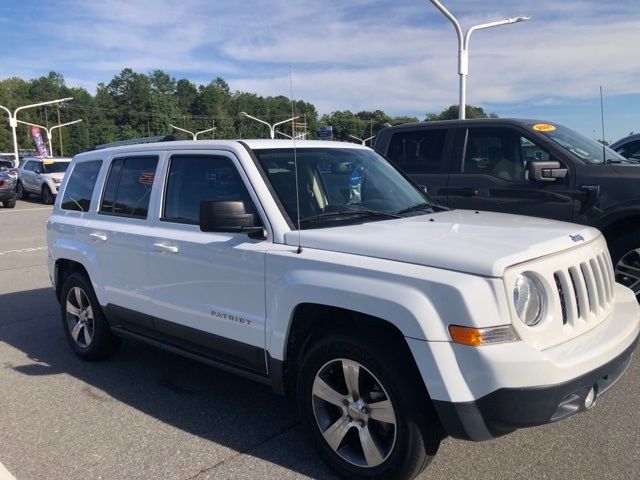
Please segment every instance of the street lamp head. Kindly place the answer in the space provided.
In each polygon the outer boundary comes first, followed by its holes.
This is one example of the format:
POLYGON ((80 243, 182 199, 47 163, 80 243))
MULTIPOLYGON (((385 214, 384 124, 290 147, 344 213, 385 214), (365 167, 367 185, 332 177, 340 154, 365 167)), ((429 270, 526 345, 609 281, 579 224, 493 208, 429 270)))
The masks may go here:
POLYGON ((239 112, 239 116, 245 116, 245 117, 249 115, 245 112, 243 111, 241 112, 239 112))
POLYGON ((509 21, 509 23, 518 23, 532 19, 530 18, 532 17, 524 16, 520 16, 516 17, 508 19, 509 21))

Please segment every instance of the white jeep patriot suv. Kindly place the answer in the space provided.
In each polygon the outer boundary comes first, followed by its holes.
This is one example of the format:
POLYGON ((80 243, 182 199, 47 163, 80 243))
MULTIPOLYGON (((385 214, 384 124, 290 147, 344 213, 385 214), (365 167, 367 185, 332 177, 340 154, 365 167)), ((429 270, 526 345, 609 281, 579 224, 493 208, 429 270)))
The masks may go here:
POLYGON ((632 291, 616 283, 603 236, 593 228, 537 218, 474 211, 448 210, 433 203, 427 195, 382 157, 366 147, 334 142, 248 141, 182 141, 120 147, 83 153, 73 159, 47 224, 50 273, 61 307, 62 322, 72 349, 83 359, 100 359, 113 352, 123 337, 132 337, 271 385, 297 398, 301 417, 323 457, 342 475, 349 478, 413 478, 434 456, 444 432, 460 439, 485 440, 525 427, 555 421, 589 408, 623 375, 640 334, 640 309, 632 291))

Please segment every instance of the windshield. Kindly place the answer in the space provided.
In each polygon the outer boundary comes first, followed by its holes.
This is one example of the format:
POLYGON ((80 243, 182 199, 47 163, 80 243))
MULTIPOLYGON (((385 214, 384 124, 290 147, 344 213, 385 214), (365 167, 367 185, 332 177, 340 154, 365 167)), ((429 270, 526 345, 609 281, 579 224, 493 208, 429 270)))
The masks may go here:
POLYGON ((598 164, 606 163, 608 161, 625 161, 625 158, 613 150, 603 145, 597 141, 590 139, 566 127, 555 124, 550 124, 530 123, 533 129, 543 134, 564 149, 569 151, 579 158, 587 163, 598 164))
POLYGON ((53 162, 51 163, 43 162, 42 166, 43 168, 43 173, 61 173, 66 171, 68 167, 70 162, 53 162))
MULTIPOLYGON (((349 148, 299 148, 296 153, 298 176, 301 228, 314 228, 331 223, 390 219, 413 208, 429 210, 433 201, 424 193, 417 188, 384 159, 373 151, 349 148)), ((265 149, 254 151, 276 194, 293 224, 297 221, 294 149, 265 149)))
POLYGON ((14 169, 13 163, 13 161, 7 160, 0 160, 0 168, 14 169))

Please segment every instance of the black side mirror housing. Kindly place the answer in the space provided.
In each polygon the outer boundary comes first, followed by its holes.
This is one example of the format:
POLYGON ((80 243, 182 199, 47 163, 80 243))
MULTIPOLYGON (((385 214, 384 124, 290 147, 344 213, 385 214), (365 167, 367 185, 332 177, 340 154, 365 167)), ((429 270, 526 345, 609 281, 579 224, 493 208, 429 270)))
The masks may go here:
POLYGON ((556 181, 558 179, 565 178, 568 172, 568 169, 562 168, 560 162, 554 161, 534 161, 529 163, 527 167, 528 179, 533 181, 550 182, 556 181))
POLYGON ((199 218, 199 226, 201 231, 206 232, 214 232, 243 233, 248 235, 252 238, 266 238, 265 231, 256 214, 247 211, 244 201, 203 201, 200 203, 199 218))

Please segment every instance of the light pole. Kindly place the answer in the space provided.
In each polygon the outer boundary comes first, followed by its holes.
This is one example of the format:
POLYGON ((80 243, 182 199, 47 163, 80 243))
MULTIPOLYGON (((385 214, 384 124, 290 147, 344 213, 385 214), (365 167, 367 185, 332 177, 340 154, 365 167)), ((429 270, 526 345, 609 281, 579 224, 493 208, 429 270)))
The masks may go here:
POLYGON ((75 124, 82 122, 82 119, 53 126, 50 128, 40 125, 32 123, 19 120, 15 120, 19 123, 31 126, 35 126, 42 129, 46 131, 49 144, 49 155, 53 158, 52 137, 53 139, 52 133, 55 129, 70 125, 75 124))
POLYGON ((474 31, 484 29, 522 22, 530 19, 532 17, 520 16, 506 19, 477 25, 470 27, 464 35, 458 21, 442 4, 439 0, 430 0, 451 22, 454 26, 458 37, 458 72, 460 76, 459 101, 459 119, 465 119, 466 99, 466 78, 468 75, 468 49, 470 36, 474 31))
POLYGON ((364 139, 362 139, 353 135, 349 135, 349 137, 350 137, 359 141, 360 141, 363 146, 365 146, 367 141, 371 140, 377 136, 375 135, 374 135, 364 139))
POLYGON ((270 131, 270 138, 273 139, 275 138, 275 127, 282 124, 292 121, 300 117, 296 116, 283 121, 272 124, 258 118, 254 117, 250 115, 245 112, 240 112, 239 115, 252 119, 256 121, 264 124, 268 126, 270 131))
POLYGON ((17 117, 17 113, 21 110, 29 108, 48 105, 55 104, 59 104, 66 101, 74 99, 71 97, 66 98, 32 104, 19 107, 14 110, 13 114, 5 107, 0 105, 0 107, 8 113, 9 117, 9 123, 12 130, 14 149, 15 162, 17 167, 19 161, 18 146, 17 139, 17 135, 16 131, 18 122, 17 117))
POLYGON ((208 129, 196 132, 195 133, 185 129, 176 126, 171 124, 169 124, 169 126, 175 129, 189 134, 192 135, 194 141, 197 140, 198 135, 209 132, 214 132, 217 127, 213 127, 208 129))

